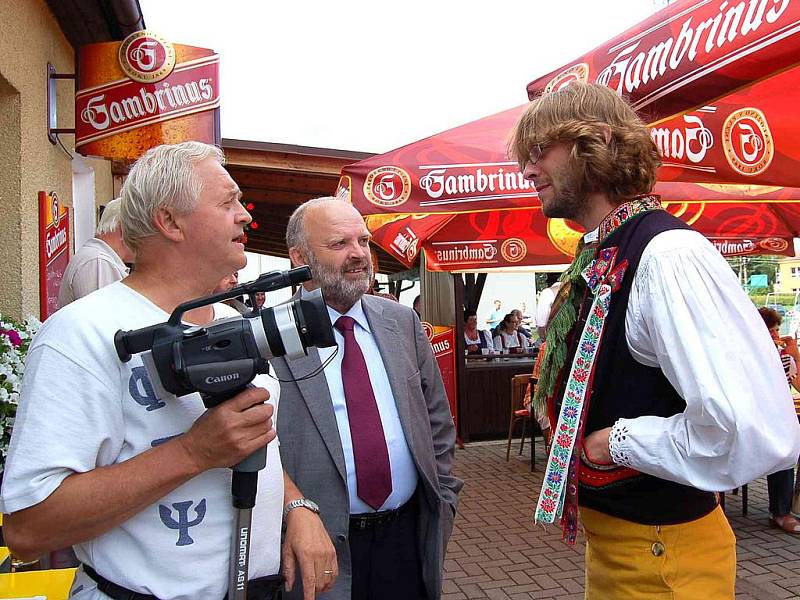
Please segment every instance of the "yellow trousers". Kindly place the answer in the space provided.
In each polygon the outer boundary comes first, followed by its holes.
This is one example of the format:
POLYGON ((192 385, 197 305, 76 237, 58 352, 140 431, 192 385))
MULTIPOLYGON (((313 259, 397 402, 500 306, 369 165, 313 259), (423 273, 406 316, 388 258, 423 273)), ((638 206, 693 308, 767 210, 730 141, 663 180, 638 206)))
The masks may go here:
POLYGON ((587 539, 585 562, 585 600, 733 600, 735 596, 736 544, 735 536, 720 506, 701 519, 677 525, 648 526, 635 523, 582 507, 580 512, 587 539))

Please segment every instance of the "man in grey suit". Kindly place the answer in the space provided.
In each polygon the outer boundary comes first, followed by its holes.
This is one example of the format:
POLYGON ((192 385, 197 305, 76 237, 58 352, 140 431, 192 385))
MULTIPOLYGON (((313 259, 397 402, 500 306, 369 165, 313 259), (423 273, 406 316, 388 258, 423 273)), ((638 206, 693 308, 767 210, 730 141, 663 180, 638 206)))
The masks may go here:
MULTIPOLYGON (((308 264, 314 277, 300 293, 321 287, 337 337, 338 349, 313 349, 306 358, 294 360, 275 359, 273 365, 282 383, 282 402, 277 424, 284 467, 307 500, 288 503, 287 510, 318 510, 337 552, 339 576, 324 600, 438 600, 441 596, 443 560, 463 482, 451 475, 455 436, 454 425, 438 367, 417 315, 408 306, 366 294, 373 276, 369 250, 370 235, 361 216, 350 204, 334 198, 317 198, 298 207, 287 226, 287 243, 293 266, 308 264), (324 366, 323 374, 306 378, 324 366)), ((299 584, 286 597, 299 598, 299 584)))

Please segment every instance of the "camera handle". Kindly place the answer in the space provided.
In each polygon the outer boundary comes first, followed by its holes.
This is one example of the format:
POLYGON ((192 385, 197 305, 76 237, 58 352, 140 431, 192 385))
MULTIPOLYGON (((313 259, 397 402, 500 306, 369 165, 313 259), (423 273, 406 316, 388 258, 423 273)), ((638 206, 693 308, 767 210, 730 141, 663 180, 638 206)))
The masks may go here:
MULTIPOLYGON (((228 600, 246 600, 248 583, 250 536, 251 532, 252 512, 256 500, 258 481, 258 472, 266 466, 267 446, 260 448, 231 468, 233 472, 231 489, 232 501, 235 510, 229 570, 228 600)), ((212 408, 231 398, 253 384, 223 394, 215 395, 200 393, 206 408, 212 408)))

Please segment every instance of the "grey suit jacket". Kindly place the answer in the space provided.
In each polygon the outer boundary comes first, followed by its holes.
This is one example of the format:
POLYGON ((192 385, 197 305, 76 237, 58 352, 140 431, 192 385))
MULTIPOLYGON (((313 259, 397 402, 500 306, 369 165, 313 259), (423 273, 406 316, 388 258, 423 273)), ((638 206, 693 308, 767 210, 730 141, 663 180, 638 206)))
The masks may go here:
MULTIPOLYGON (((404 434, 419 474, 418 497, 420 513, 417 531, 421 532, 418 545, 422 562, 423 575, 429 599, 436 600, 441 597, 443 561, 447 543, 451 533, 459 492, 464 482, 451 475, 455 438, 455 430, 440 373, 429 343, 413 310, 392 300, 366 295, 362 297, 363 308, 379 349, 396 402, 404 434)), ((325 600, 351 600, 351 565, 348 543, 349 521, 349 502, 345 462, 331 398, 324 373, 307 380, 281 384, 281 400, 277 423, 283 467, 304 495, 319 504, 323 521, 337 552, 339 567, 339 576, 332 590, 324 596, 325 600)), ((318 369, 321 364, 317 350, 313 347, 307 356, 296 360, 274 359, 272 363, 280 380, 297 379, 318 369)), ((291 599, 302 598, 302 582, 296 582, 294 590, 284 597, 291 599)))

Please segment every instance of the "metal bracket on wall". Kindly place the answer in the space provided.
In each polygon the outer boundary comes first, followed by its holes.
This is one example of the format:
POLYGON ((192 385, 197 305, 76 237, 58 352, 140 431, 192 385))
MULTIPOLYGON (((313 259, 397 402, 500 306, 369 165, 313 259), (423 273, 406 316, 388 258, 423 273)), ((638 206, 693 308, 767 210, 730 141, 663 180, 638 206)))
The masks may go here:
POLYGON ((62 133, 75 134, 75 128, 57 128, 57 101, 56 84, 57 80, 67 79, 74 81, 76 78, 74 74, 57 74, 54 66, 48 62, 47 65, 47 133, 49 141, 54 145, 59 142, 58 135, 62 133))

